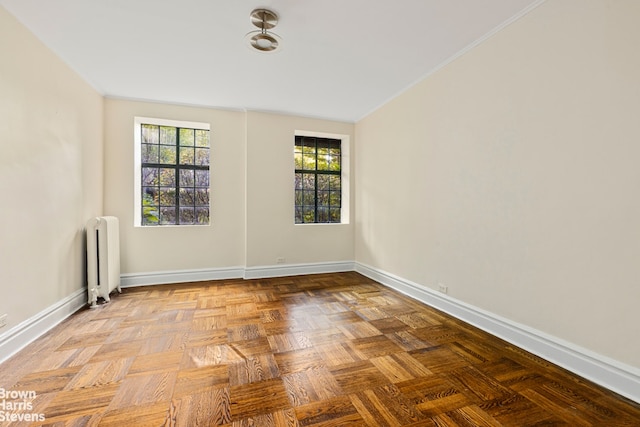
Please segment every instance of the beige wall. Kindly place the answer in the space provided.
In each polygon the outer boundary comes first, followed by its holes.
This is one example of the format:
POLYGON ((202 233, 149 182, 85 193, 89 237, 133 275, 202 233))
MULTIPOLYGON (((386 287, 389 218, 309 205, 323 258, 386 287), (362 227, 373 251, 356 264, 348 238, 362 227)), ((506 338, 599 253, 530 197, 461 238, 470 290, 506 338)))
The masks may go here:
MULTIPOLYGON (((277 258, 284 258, 284 263, 291 264, 344 261, 354 261, 354 252, 353 221, 347 224, 294 225, 293 153, 294 137, 296 131, 302 131, 349 136, 351 150, 354 145, 353 136, 354 124, 306 118, 254 112, 248 112, 247 117, 247 267, 275 265, 277 258)), ((354 179, 350 179, 350 186, 352 195, 354 179)))
POLYGON ((358 123, 356 159, 356 260, 435 289, 440 281, 449 287, 450 296, 633 366, 640 368, 640 310, 636 307, 640 299, 640 166, 640 58, 638 54, 640 3, 634 0, 585 1, 581 0, 556 0, 547 2, 358 123))
POLYGON ((0 275, 0 314, 8 314, 8 326, 0 330, 0 334, 86 286, 83 226, 88 218, 100 214, 102 209, 102 133, 103 101, 101 96, 67 67, 4 9, 0 6, 0 144, 2 148, 0 158, 0 275))
POLYGON ((240 112, 111 99, 106 99, 105 104, 105 214, 117 216, 120 220, 121 254, 121 273, 140 273, 233 267, 244 265, 244 228, 245 124, 244 113, 240 112), (135 116, 210 123, 211 159, 211 226, 157 227, 134 227, 134 120, 135 116))
POLYGON ((119 216, 121 225, 121 253, 123 274, 255 266, 274 266, 277 258, 284 258, 287 264, 310 263, 330 261, 352 261, 354 257, 353 225, 294 226, 293 221, 293 147, 295 130, 304 130, 353 136, 354 125, 282 115, 251 112, 230 111, 113 99, 106 99, 105 104, 105 214, 119 216), (136 116, 210 123, 212 151, 211 175, 212 185, 212 225, 207 227, 134 227, 133 214, 134 187, 133 183, 134 159, 133 123, 136 116))

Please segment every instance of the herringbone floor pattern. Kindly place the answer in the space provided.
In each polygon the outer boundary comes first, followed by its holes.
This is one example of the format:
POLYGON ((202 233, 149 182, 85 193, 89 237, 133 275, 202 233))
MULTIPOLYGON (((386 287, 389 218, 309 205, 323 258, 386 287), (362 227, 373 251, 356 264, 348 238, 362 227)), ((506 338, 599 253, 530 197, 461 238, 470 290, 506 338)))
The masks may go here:
POLYGON ((27 411, 45 415, 44 422, 15 422, 8 425, 89 426, 449 426, 640 426, 640 407, 502 341, 380 285, 354 272, 259 280, 236 280, 127 289, 97 309, 84 309, 0 366, 0 386, 8 391, 32 391, 36 394, 27 411))

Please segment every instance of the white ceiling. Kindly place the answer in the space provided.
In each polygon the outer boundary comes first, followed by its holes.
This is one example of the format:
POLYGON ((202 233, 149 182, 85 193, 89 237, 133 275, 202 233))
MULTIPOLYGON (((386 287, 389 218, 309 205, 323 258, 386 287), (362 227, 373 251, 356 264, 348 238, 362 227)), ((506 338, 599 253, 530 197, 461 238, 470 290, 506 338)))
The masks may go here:
POLYGON ((355 122, 515 18, 539 4, 540 0, 171 0, 0 0, 2 5, 102 94, 108 96, 223 108, 269 111, 355 122), (281 22, 272 31, 282 37, 282 51, 266 54, 250 50, 245 43, 245 34, 256 29, 249 21, 251 10, 264 6, 278 13, 281 22))

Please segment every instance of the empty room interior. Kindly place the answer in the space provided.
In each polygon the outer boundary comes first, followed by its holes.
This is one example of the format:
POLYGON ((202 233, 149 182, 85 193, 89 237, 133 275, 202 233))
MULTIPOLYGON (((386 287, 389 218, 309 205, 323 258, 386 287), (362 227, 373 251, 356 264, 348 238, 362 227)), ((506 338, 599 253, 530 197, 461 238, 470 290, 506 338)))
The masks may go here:
POLYGON ((640 425, 640 53, 640 2, 633 0, 336 1, 270 0, 261 3, 193 0, 184 2, 45 0, 0 0, 0 384, 0 425, 387 425, 438 426, 477 425, 640 425), (117 218, 117 284, 91 306, 91 276, 88 220, 117 218))

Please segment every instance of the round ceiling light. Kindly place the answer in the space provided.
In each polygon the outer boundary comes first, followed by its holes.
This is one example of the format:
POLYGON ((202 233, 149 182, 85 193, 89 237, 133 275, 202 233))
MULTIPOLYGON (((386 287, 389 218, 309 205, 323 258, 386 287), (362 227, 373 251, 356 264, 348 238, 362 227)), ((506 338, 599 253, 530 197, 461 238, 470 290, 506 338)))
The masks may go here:
POLYGON ((262 52, 270 52, 275 50, 279 47, 279 42, 277 38, 272 34, 267 33, 265 34, 260 33, 254 34, 250 37, 250 44, 253 48, 262 52))
POLYGON ((246 35, 246 39, 250 46, 254 49, 261 52, 273 52, 279 48, 281 39, 277 34, 266 31, 276 26, 278 22, 278 17, 275 12, 265 9, 256 9, 251 12, 250 19, 253 25, 259 28, 260 30, 251 32, 246 35))

